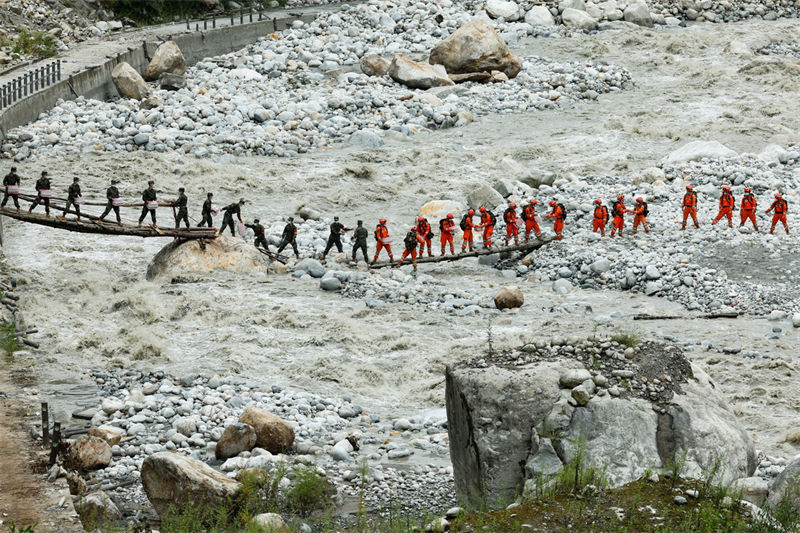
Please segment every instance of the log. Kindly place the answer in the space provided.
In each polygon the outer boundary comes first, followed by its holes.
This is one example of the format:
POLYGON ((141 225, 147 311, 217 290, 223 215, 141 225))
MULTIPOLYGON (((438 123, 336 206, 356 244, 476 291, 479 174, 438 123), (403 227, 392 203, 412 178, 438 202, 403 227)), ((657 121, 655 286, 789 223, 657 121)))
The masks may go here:
MULTIPOLYGON (((188 240, 195 239, 216 239, 216 228, 197 228, 181 229, 146 226, 121 225, 111 222, 100 221, 98 217, 84 214, 80 216, 88 221, 69 220, 59 217, 49 217, 43 214, 18 211, 6 208, 0 208, 0 214, 26 222, 75 232, 140 237, 171 237, 188 240)), ((71 209, 69 213, 75 213, 71 209)))
POLYGON ((49 445, 49 407, 46 402, 42 402, 41 405, 42 434, 42 446, 47 449, 49 445))
MULTIPOLYGON (((434 263, 449 261, 455 261, 471 257, 477 257, 496 254, 516 252, 526 252, 536 250, 555 239, 550 238, 542 240, 536 240, 516 245, 502 247, 484 248, 477 250, 450 255, 427 257, 418 257, 417 264, 434 263)), ((373 264, 369 268, 399 267, 397 261, 393 262, 384 261, 373 264)), ((406 265, 411 264, 411 261, 407 259, 403 264, 406 265)))
POLYGON ((262 249, 263 248, 256 247, 260 252, 270 258, 271 260, 280 262, 285 265, 289 258, 280 255, 276 253, 262 249))
POLYGON ((737 318, 741 314, 736 312, 729 312, 727 313, 721 313, 705 314, 694 316, 666 315, 637 314, 633 316, 633 320, 661 320, 684 319, 690 320, 693 319, 709 319, 732 318, 737 318))
POLYGON ((37 349, 40 347, 39 343, 35 342, 26 338, 22 338, 22 343, 26 345, 34 348, 37 349))

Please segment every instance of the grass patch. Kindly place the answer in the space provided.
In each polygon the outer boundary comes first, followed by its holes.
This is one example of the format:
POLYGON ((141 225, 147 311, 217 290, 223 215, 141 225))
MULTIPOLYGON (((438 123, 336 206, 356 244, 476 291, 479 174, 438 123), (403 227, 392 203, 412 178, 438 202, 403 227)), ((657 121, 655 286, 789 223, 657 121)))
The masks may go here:
POLYGON ((611 336, 610 340, 619 344, 632 348, 636 348, 643 340, 643 334, 639 331, 634 329, 626 330, 619 329, 611 336))
POLYGON ((489 531, 496 533, 507 533, 523 531, 544 531, 551 533, 735 533, 743 532, 774 533, 781 531, 794 531, 799 521, 796 510, 783 503, 782 508, 773 511, 770 519, 750 516, 745 508, 739 506, 724 488, 716 487, 712 490, 700 491, 695 499, 686 493, 706 484, 705 480, 683 480, 675 487, 668 478, 653 483, 643 478, 618 488, 591 493, 565 493, 545 498, 531 499, 509 510, 468 515, 456 521, 451 528, 452 532, 489 531), (675 504, 674 497, 683 494, 687 501, 685 505, 675 504))
POLYGON ((13 521, 5 525, 8 529, 8 533, 35 533, 35 527, 39 524, 35 524, 24 526, 19 526, 13 521))
POLYGON ((21 29, 12 50, 16 53, 26 55, 32 55, 41 58, 52 57, 56 55, 55 41, 54 37, 40 31, 29 32, 27 29, 21 29))
MULTIPOLYGON (((100 0, 103 7, 112 10, 118 18, 126 17, 141 25, 165 23, 187 18, 197 18, 206 15, 223 15, 209 8, 205 0, 100 0)), ((238 3, 243 6, 246 10, 251 7, 257 7, 262 3, 257 0, 239 0, 238 3)), ((286 4, 286 0, 278 0, 281 7, 286 4)))
POLYGON ((6 361, 9 361, 13 359, 13 353, 21 348, 21 344, 15 330, 15 324, 8 322, 2 322, 0 325, 0 348, 6 361))

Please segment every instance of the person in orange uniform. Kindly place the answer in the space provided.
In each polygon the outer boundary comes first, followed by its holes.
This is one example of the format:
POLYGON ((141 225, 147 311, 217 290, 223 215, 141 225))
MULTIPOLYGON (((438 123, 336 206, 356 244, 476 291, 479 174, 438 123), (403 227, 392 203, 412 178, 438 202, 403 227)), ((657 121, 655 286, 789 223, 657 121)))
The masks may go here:
POLYGON ((699 224, 697 220, 697 196, 690 184, 686 188, 686 192, 683 198, 682 205, 683 213, 682 230, 685 230, 688 218, 691 217, 694 223, 695 227, 700 228, 699 224))
POLYGON ((612 224, 612 228, 610 236, 614 237, 617 230, 619 235, 622 238, 624 225, 624 215, 629 212, 624 203, 624 195, 618 195, 617 200, 612 203, 612 213, 613 217, 612 224))
POLYGON ((425 217, 420 216, 417 220, 418 235, 422 238, 423 242, 420 246, 419 255, 422 256, 425 250, 425 246, 427 246, 428 256, 432 256, 432 250, 431 252, 433 232, 432 233, 430 224, 425 217))
POLYGON ((530 199, 528 204, 522 209, 521 217, 525 222, 525 240, 528 241, 531 231, 533 231, 537 239, 541 240, 541 231, 538 223, 536 220, 536 214, 535 207, 539 202, 535 199, 530 199))
POLYGON ((464 252, 468 246, 470 251, 474 250, 474 241, 473 231, 476 226, 473 222, 473 217, 475 213, 473 209, 469 209, 467 213, 462 218, 460 225, 463 232, 462 241, 462 252, 464 252))
POLYGON ((488 210, 482 205, 479 210, 481 214, 481 220, 480 227, 483 228, 483 247, 491 249, 492 245, 492 240, 491 240, 496 222, 496 216, 489 210, 488 210))
POLYGON ((448 244, 449 244, 451 255, 455 253, 454 251, 453 238, 455 231, 454 215, 452 213, 448 213, 446 217, 440 220, 439 224, 441 248, 441 255, 444 256, 448 244))
POLYGON ((388 229, 386 226, 387 221, 385 218, 381 218, 374 232, 374 236, 376 240, 376 249, 372 264, 376 262, 382 249, 386 249, 389 256, 389 260, 393 262, 393 255, 391 249, 391 244, 392 240, 389 234, 388 229))
POLYGON ((783 199, 782 194, 779 193, 774 195, 775 200, 770 207, 766 211, 767 214, 774 210, 771 226, 770 233, 773 233, 778 222, 782 223, 788 235, 789 231, 787 220, 788 206, 787 201, 783 199))
POLYGON ((508 246, 511 237, 513 236, 515 245, 518 244, 518 236, 519 230, 516 210, 517 204, 512 201, 504 212, 503 218, 506 225, 506 230, 505 245, 508 246))
POLYGON ((607 207, 602 204, 602 199, 597 199, 594 201, 595 207, 593 217, 593 233, 596 233, 599 229, 601 236, 605 236, 605 230, 607 222, 609 218, 609 213, 607 207))
POLYGON ((564 221, 566 220, 566 212, 564 206, 554 200, 550 200, 549 205, 552 209, 550 213, 544 218, 554 219, 553 229, 557 240, 561 240, 563 236, 564 221))
POLYGON ((712 223, 713 226, 724 217, 726 217, 730 228, 732 228, 732 213, 736 202, 729 186, 722 186, 722 193, 719 200, 719 211, 717 216, 712 223))
POLYGON ((744 188, 744 194, 741 201, 741 222, 740 227, 745 225, 748 219, 752 222, 755 231, 758 232, 758 226, 756 218, 757 201, 750 188, 744 188))
POLYGON ((646 218, 649 213, 649 209, 647 204, 642 197, 637 197, 634 208, 633 235, 637 234, 637 230, 639 225, 643 226, 645 232, 649 233, 650 230, 647 224, 646 218))
POLYGON ((417 271, 417 247, 419 246, 422 251, 425 240, 420 233, 417 226, 413 226, 407 234, 404 239, 405 250, 404 250, 400 260, 398 261, 398 265, 403 265, 404 259, 410 255, 412 260, 414 270, 417 271))

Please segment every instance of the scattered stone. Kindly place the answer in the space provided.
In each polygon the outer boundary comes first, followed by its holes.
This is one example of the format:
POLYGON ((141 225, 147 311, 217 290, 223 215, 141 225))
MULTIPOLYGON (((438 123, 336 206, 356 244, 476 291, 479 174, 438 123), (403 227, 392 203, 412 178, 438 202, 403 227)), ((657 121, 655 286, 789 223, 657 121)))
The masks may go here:
POLYGON ((201 461, 169 452, 158 452, 146 458, 141 466, 141 479, 148 498, 158 514, 162 515, 173 506, 180 508, 187 504, 198 505, 206 505, 210 507, 225 503, 235 496, 241 487, 240 483, 215 470, 201 461))
POLYGON ((224 460, 236 456, 242 452, 252 450, 256 445, 257 438, 255 430, 252 426, 242 423, 238 423, 226 427, 217 443, 215 450, 215 457, 220 460, 224 460))
POLYGON ((392 79, 408 87, 418 89, 428 89, 435 87, 454 85, 454 81, 450 80, 444 67, 440 65, 429 65, 416 63, 400 55, 394 57, 390 65, 388 73, 392 79))
POLYGON ((157 80, 161 74, 166 73, 182 76, 186 71, 186 64, 184 56, 176 43, 170 40, 163 43, 159 46, 147 67, 144 74, 144 79, 150 81, 157 80))
POLYGON ((239 417, 239 422, 252 426, 255 430, 257 437, 257 446, 265 449, 271 453, 276 454, 283 453, 291 449, 294 442, 295 435, 292 426, 278 417, 266 410, 255 408, 249 408, 239 417))
POLYGON ((389 70, 389 62, 377 54, 367 54, 361 58, 360 65, 362 72, 368 76, 385 76, 389 70))
POLYGON ((111 448, 107 442, 101 438, 87 435, 82 435, 70 444, 67 450, 67 457, 66 462, 72 468, 82 471, 88 471, 95 470, 106 467, 111 463, 112 457, 111 448))

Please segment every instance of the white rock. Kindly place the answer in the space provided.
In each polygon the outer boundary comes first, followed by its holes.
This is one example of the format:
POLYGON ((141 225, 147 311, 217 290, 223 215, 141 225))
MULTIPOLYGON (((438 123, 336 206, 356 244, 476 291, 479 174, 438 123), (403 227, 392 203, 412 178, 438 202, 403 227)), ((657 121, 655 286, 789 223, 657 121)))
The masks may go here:
POLYGON ((508 0, 487 0, 485 8, 486 12, 493 18, 502 18, 509 22, 518 20, 521 17, 520 12, 520 8, 516 2, 508 0))
POLYGON ((588 30, 596 28, 597 24, 597 21, 584 11, 572 8, 567 8, 562 13, 562 20, 565 26, 588 30))
POLYGON ((525 22, 533 26, 541 26, 546 27, 555 25, 555 19, 547 7, 543 5, 534 6, 529 10, 525 16, 525 22))

